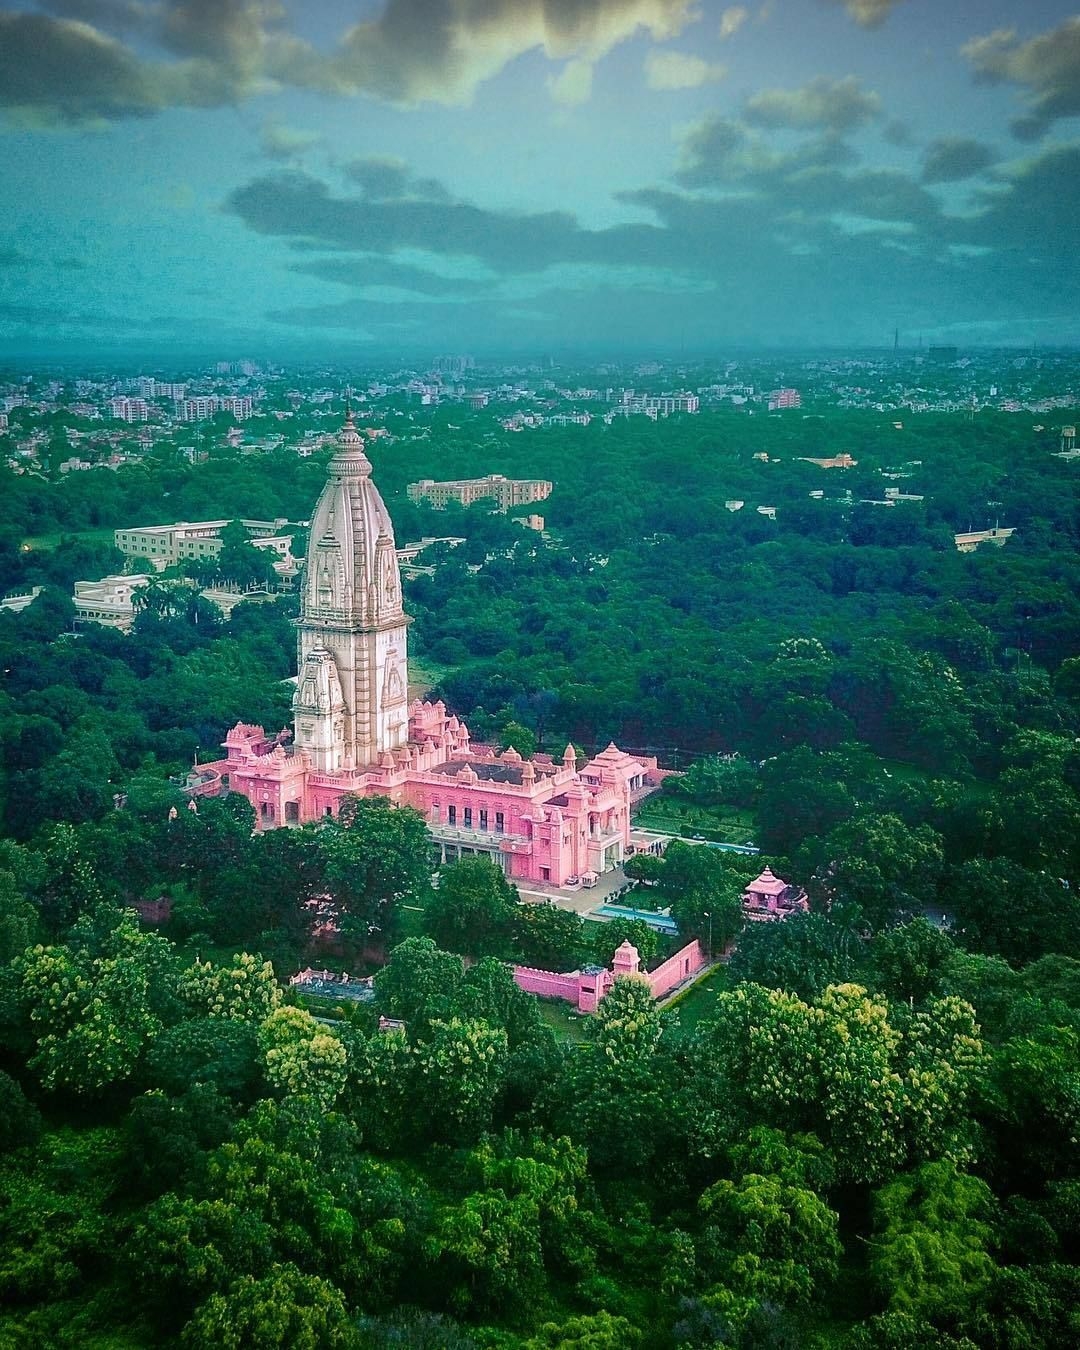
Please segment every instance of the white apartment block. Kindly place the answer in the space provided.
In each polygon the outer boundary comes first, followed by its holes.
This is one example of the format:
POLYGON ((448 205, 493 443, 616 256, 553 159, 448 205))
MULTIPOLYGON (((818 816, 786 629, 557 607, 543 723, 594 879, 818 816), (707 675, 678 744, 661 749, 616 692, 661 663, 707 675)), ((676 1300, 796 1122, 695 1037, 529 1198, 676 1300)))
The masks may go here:
POLYGON ((130 423, 144 422, 149 419, 150 411, 149 406, 145 399, 141 397, 134 398, 123 396, 119 396, 111 399, 108 404, 111 417, 130 423))
POLYGON ((230 413, 239 420, 244 420, 252 415, 252 400, 250 396, 235 397, 210 395, 176 399, 175 414, 182 422, 191 422, 208 419, 222 411, 230 413))

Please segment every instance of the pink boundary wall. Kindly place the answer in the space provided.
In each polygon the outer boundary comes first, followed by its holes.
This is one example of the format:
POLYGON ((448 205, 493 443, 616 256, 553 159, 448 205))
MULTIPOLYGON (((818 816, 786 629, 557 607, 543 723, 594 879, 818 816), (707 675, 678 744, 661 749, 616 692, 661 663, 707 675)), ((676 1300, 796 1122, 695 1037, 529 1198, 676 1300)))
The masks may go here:
POLYGON ((615 953, 610 971, 596 968, 562 974, 523 966, 513 967, 514 982, 525 991, 543 997, 554 997, 575 1004, 580 1012, 594 1012, 618 977, 633 976, 645 980, 649 985, 654 998, 659 999, 701 970, 707 963, 699 942, 696 938, 652 972, 641 972, 639 952, 627 941, 615 953))

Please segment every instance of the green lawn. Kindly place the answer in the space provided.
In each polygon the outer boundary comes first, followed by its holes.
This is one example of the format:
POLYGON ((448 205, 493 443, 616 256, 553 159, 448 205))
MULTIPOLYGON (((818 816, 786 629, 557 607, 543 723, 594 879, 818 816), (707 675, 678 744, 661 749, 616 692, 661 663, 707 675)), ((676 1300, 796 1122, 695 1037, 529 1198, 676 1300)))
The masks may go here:
POLYGON ((752 811, 734 807, 709 808, 657 794, 644 800, 634 815, 634 824, 643 828, 650 828, 686 835, 701 834, 704 838, 718 842, 744 844, 754 843, 755 821, 752 811))
POLYGON ((418 658, 410 653, 409 662, 409 698, 424 698, 444 677, 452 667, 440 664, 428 658, 418 658))
POLYGON ((65 531, 24 538, 22 545, 23 551, 51 550, 57 547, 64 538, 96 543, 112 543, 115 532, 110 528, 98 528, 84 531, 65 531))
POLYGON ((571 1003, 556 999, 537 998, 536 1003, 543 1021, 551 1026, 560 1041, 579 1042, 585 1038, 588 1015, 578 1013, 571 1003))
POLYGON ((698 1024, 712 1013, 718 996, 731 986, 726 967, 719 966, 666 1007, 678 1013, 680 1034, 686 1036, 692 1033, 698 1024))

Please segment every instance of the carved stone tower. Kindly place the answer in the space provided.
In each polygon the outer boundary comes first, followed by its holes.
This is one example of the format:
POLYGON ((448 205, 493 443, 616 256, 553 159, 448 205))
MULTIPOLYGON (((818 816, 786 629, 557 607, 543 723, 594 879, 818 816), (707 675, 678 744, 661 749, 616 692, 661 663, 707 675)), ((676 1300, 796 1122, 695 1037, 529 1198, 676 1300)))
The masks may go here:
POLYGON ((350 411, 340 434, 338 447, 329 465, 328 480, 313 513, 302 590, 298 648, 299 676, 293 704, 296 746, 309 751, 316 772, 338 772, 373 765, 381 755, 405 745, 408 733, 407 618, 402 609, 401 583, 391 520, 381 496, 371 480, 371 467, 350 411))

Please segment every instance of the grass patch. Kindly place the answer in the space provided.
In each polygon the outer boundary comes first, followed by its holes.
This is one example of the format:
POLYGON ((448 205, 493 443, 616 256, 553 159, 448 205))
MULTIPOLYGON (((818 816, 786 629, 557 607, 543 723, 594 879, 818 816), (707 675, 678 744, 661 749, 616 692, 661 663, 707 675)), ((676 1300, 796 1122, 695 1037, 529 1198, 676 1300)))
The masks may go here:
POLYGON ((409 687, 408 694, 410 699, 426 697, 454 667, 436 662, 428 657, 417 657, 410 653, 409 660, 409 687))
POLYGON ((565 1042, 578 1043, 585 1040, 587 1016, 579 1013, 570 1003, 557 999, 536 998, 536 1001, 542 1020, 554 1030, 557 1040, 565 1042))
POLYGON ((755 823, 754 812, 741 808, 724 806, 707 807, 657 794, 645 799, 635 813, 634 825, 644 828, 651 828, 689 836, 700 834, 703 838, 718 842, 738 844, 750 844, 754 843, 755 823))
POLYGON ((27 537, 22 540, 22 551, 47 551, 57 548, 64 539, 84 541, 92 543, 112 543, 114 539, 114 531, 110 528, 98 528, 93 530, 79 531, 68 530, 27 537))
POLYGON ((732 987, 726 966, 718 965, 696 984, 666 1006, 665 1011, 674 1010, 678 1013, 680 1035, 691 1036, 699 1023, 710 1016, 715 1008, 718 997, 732 987))

